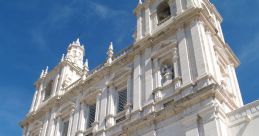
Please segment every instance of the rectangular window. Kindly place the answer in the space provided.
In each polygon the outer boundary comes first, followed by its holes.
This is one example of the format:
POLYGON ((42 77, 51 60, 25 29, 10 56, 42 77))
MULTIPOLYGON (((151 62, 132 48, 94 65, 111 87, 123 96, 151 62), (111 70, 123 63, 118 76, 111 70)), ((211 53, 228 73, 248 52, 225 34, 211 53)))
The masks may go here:
POLYGON ((64 121, 63 124, 62 132, 62 136, 67 136, 68 132, 69 125, 69 121, 64 121))
POLYGON ((118 100, 117 111, 118 113, 124 111, 125 109, 125 107, 127 103, 127 90, 122 91, 118 92, 118 100))
POLYGON ((88 126, 87 124, 88 128, 92 127, 92 123, 93 124, 95 120, 96 108, 96 104, 89 106, 89 110, 88 119, 88 126))

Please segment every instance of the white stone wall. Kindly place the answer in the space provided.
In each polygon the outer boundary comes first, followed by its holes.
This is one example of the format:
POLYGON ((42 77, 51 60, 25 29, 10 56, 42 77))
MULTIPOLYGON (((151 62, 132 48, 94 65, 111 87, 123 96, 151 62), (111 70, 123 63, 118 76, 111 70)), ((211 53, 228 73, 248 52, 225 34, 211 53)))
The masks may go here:
POLYGON ((135 11, 137 18, 137 34, 134 45, 123 54, 112 60, 113 52, 111 44, 109 50, 109 61, 93 71, 89 72, 86 63, 83 67, 82 57, 84 48, 79 41, 74 42, 69 46, 67 56, 50 73, 46 72, 36 83, 37 90, 33 99, 32 107, 27 117, 21 124, 24 130, 23 136, 31 136, 37 134, 41 136, 61 136, 64 128, 63 122, 69 120, 68 136, 81 136, 92 134, 98 136, 117 136, 121 135, 136 136, 235 136, 253 136, 258 122, 258 102, 244 107, 234 68, 239 64, 238 60, 224 41, 220 25, 221 19, 214 6, 205 0, 168 0, 172 14, 171 18, 158 25, 156 10, 161 0, 147 1, 140 3, 135 11), (118 92, 127 87, 127 104, 123 112, 117 114, 118 92), (43 100, 46 83, 54 79, 52 95, 48 100, 43 100), (91 127, 87 126, 89 119, 89 106, 96 104, 95 120, 91 127), (215 32, 214 27, 221 31, 215 32))

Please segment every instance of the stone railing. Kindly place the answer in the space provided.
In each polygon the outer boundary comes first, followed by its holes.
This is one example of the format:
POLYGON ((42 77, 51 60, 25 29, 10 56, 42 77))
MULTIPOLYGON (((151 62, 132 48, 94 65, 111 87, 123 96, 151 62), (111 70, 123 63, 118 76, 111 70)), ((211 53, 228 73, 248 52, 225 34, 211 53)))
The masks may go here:
POLYGON ((257 101, 256 101, 252 103, 246 105, 238 109, 227 114, 228 118, 229 116, 229 121, 234 122, 241 119, 245 119, 249 121, 250 120, 255 116, 253 115, 258 115, 259 117, 259 100, 257 101))

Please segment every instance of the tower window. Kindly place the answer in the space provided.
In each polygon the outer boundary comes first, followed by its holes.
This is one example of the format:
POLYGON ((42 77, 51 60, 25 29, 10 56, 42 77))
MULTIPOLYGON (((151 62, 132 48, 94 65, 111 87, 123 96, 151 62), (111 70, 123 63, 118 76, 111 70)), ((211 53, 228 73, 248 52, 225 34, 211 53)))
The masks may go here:
POLYGON ((161 2, 157 9, 157 13, 159 25, 160 24, 162 23, 171 17, 171 13, 169 4, 167 2, 163 1, 162 4, 161 2))
POLYGON ((118 102, 117 111, 118 113, 124 111, 125 109, 125 107, 127 103, 127 90, 122 91, 118 92, 118 102))
POLYGON ((45 89, 45 93, 44 100, 46 100, 51 96, 52 92, 53 82, 55 81, 51 80, 47 85, 45 89))
POLYGON ((89 106, 89 110, 88 119, 88 123, 87 124, 88 128, 92 127, 92 123, 93 124, 95 120, 96 108, 96 104, 89 106))

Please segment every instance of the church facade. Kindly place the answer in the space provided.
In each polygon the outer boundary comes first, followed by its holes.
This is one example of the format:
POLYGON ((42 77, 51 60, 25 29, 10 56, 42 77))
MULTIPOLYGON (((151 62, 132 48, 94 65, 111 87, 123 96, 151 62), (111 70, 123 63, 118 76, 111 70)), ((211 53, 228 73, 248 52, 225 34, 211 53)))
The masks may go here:
POLYGON ((85 50, 79 39, 69 45, 67 52, 56 67, 50 71, 45 69, 35 84, 36 89, 31 108, 25 118, 20 124, 23 129, 23 136, 259 136, 259 100, 244 106, 235 70, 239 64, 239 60, 225 41, 221 27, 222 17, 212 3, 208 0, 147 0, 143 1, 139 0, 139 3, 134 11, 137 19, 137 28, 134 36, 135 40, 133 44, 118 55, 114 55, 112 42, 108 48, 106 62, 91 71, 88 67, 88 60, 84 60, 85 50))

